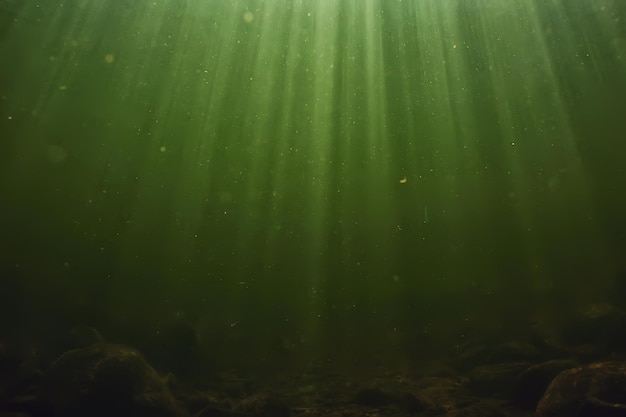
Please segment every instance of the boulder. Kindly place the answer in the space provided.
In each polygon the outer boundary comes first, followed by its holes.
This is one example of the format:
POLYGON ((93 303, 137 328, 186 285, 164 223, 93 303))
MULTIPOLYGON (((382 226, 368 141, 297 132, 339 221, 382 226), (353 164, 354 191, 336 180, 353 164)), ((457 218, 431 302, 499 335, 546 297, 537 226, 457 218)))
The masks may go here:
POLYGON ((552 360, 531 366, 519 375, 514 385, 512 403, 526 410, 534 410, 551 382, 560 372, 577 366, 576 362, 572 360, 552 360))
POLYGON ((513 392, 514 385, 516 380, 522 372, 526 371, 532 364, 528 362, 511 362, 492 365, 479 366, 475 368, 470 372, 467 387, 472 394, 482 397, 490 397, 495 396, 500 397, 509 398, 513 392))
POLYGON ((626 362, 603 362, 570 369, 561 372, 551 383, 537 406, 537 415, 541 417, 613 417, 626 416, 626 362))
POLYGON ((103 417, 107 416, 130 417, 179 417, 181 412, 166 383, 144 359, 140 353, 126 346, 104 343, 95 344, 65 352, 54 362, 44 376, 37 396, 42 415, 61 417, 103 417))

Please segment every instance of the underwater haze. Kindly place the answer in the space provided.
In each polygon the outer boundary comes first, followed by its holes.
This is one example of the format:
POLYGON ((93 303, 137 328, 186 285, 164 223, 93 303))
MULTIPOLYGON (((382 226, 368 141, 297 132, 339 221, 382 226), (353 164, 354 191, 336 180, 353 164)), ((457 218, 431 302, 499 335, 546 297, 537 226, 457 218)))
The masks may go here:
POLYGON ((175 367, 167 358, 195 349, 211 369, 298 369, 316 364, 348 367, 401 366, 454 350, 470 338, 515 335, 562 320, 585 303, 626 301, 626 2, 613 0, 49 0, 0 0, 0 336, 48 342, 75 325, 94 326, 107 339, 139 348, 155 363, 175 367))

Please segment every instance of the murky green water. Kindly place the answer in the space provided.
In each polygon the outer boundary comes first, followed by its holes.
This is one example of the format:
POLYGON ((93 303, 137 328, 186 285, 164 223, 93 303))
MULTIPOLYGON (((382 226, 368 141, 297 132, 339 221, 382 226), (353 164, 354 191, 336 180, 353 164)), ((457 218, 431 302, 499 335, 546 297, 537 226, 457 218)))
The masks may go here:
POLYGON ((149 348, 176 337, 177 322, 193 327, 202 349, 221 360, 244 364, 366 359, 401 362, 448 348, 479 333, 525 331, 546 311, 562 311, 581 302, 601 299, 613 290, 617 274, 626 268, 626 140, 626 3, 609 0, 498 1, 494 0, 240 0, 68 1, 0 0, 0 263, 3 272, 2 325, 10 335, 53 334, 77 323, 94 325, 110 338, 149 348))

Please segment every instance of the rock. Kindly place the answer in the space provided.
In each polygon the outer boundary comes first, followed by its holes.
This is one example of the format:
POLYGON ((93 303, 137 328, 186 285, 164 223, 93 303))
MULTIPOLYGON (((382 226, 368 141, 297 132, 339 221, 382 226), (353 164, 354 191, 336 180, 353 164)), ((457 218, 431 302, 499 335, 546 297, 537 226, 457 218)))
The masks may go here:
POLYGON ((238 415, 250 417, 290 417, 290 408, 278 399, 269 395, 259 394, 244 399, 237 404, 236 405, 233 410, 238 415))
POLYGON ((626 362, 603 362, 574 368, 563 371, 552 381, 539 403, 536 412, 539 417, 591 417, 626 416, 626 362))
POLYGON ((596 344, 588 343, 590 344, 585 344, 568 347, 568 351, 571 357, 575 358, 579 364, 588 364, 605 360, 611 354, 607 350, 606 346, 602 343, 596 344))
POLYGON ((474 341, 462 345, 458 347, 458 351, 453 358, 453 362, 456 369, 462 372, 467 372, 478 366, 491 365, 497 365, 502 363, 515 362, 539 362, 545 359, 543 353, 534 345, 529 343, 518 341, 511 341, 492 345, 486 342, 474 341))
POLYGON ((245 415, 237 413, 227 409, 221 408, 210 405, 205 407, 198 412, 194 413, 192 417, 245 417, 245 415))
POLYGON ((363 388, 358 390, 352 401, 355 404, 363 406, 376 408, 393 407, 406 413, 413 414, 421 412, 432 406, 424 400, 413 393, 408 391, 391 392, 377 388, 363 388))
MULTIPOLYGON (((33 415, 37 413, 37 406, 36 397, 33 395, 26 395, 14 397, 9 400, 0 400, 0 409, 4 412, 18 413, 22 413, 28 416, 33 415)), ((3 416, 0 412, 0 417, 4 417, 3 416)))
POLYGON ((477 341, 469 341, 471 342, 466 342, 456 347, 456 351, 452 353, 452 362, 455 368, 456 369, 462 372, 467 372, 479 365, 487 363, 490 355, 488 344, 477 341))
POLYGON ((91 345, 103 342, 103 338, 99 332, 95 329, 89 326, 83 325, 78 325, 73 327, 69 330, 67 339, 66 344, 67 350, 87 347, 91 345))
POLYGON ((182 413, 165 382, 137 351, 121 345, 99 343, 82 348, 67 351, 56 360, 44 376, 38 394, 38 400, 42 415, 62 417, 86 416, 99 417, 111 416, 126 417, 178 417, 182 413))
POLYGON ((444 414, 446 416, 453 415, 451 416, 466 417, 510 417, 511 414, 506 410, 502 403, 491 400, 485 400, 470 404, 461 410, 449 410, 452 412, 444 414))
POLYGON ((389 393, 378 388, 361 388, 356 394, 354 398, 354 403, 370 407, 381 407, 389 405, 394 401, 394 397, 389 393))
POLYGON ((534 410, 550 383, 560 372, 577 366, 576 362, 572 360, 552 360, 539 364, 533 365, 520 374, 514 385, 512 403, 525 410, 534 410))
POLYGON ((0 343, 0 404, 9 401, 16 397, 31 394, 41 379, 42 375, 37 356, 33 348, 29 346, 0 343))
POLYGON ((614 350, 621 350, 626 349, 626 313, 619 308, 610 304, 604 303, 586 305, 563 329, 563 339, 566 344, 571 346, 586 345, 592 345, 597 347, 597 349, 601 349, 597 354, 609 353, 614 350))
POLYGON ((510 341, 512 342, 503 343, 495 346, 491 353, 489 358, 492 363, 515 362, 525 361, 532 362, 539 362, 542 358, 542 352, 535 346, 529 343, 516 341, 510 341))
POLYGON ((529 368, 532 364, 528 362, 513 362, 476 367, 469 375, 468 388, 472 393, 479 396, 490 397, 495 395, 508 397, 512 394, 515 381, 522 373, 529 368))
POLYGON ((4 411, 0 411, 0 417, 31 417, 28 413, 16 412, 4 411))
POLYGON ((425 410, 430 407, 423 400, 419 398, 414 394, 409 392, 406 392, 399 395, 396 401, 400 409, 410 414, 414 414, 419 413, 425 410))

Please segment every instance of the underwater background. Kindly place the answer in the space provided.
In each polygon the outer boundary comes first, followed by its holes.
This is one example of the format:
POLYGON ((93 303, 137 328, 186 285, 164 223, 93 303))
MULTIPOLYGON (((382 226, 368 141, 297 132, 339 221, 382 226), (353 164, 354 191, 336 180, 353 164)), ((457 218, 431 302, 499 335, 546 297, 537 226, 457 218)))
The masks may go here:
POLYGON ((350 370, 427 361, 478 336, 486 340, 536 332, 546 337, 585 303, 607 302, 624 307, 626 287, 626 2, 615 0, 467 0, 155 0, 151 1, 55 0, 0 0, 0 333, 3 338, 50 345, 73 325, 94 326, 107 339, 139 348, 155 366, 193 373, 200 361, 209 369, 238 368, 256 372, 280 368, 298 370, 315 364, 350 370), (194 367, 175 360, 194 351, 194 367))

